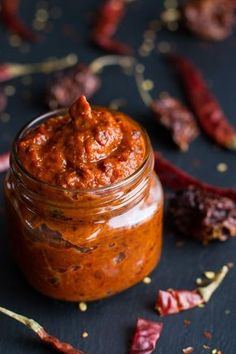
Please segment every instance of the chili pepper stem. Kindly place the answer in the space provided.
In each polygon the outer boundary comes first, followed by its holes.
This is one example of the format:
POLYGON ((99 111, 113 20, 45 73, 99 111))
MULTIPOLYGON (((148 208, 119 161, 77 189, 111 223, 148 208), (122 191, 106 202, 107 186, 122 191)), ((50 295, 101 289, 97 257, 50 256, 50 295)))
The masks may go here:
POLYGON ((206 304, 208 302, 215 291, 220 285, 229 271, 229 267, 225 265, 224 265, 221 270, 217 273, 213 281, 208 285, 204 287, 200 287, 197 289, 206 304))
POLYGON ((228 149, 232 150, 236 150, 236 136, 232 139, 231 140, 227 146, 228 149))
POLYGON ((43 327, 42 326, 32 319, 30 319, 26 317, 9 310, 3 307, 0 307, 0 312, 10 317, 23 324, 27 327, 34 331, 35 333, 39 333, 37 332, 43 329, 43 327))
POLYGON ((141 64, 137 64, 135 67, 134 76, 135 74, 135 79, 139 93, 145 105, 149 107, 153 101, 152 97, 151 96, 148 92, 149 91, 144 90, 143 87, 144 78, 143 73, 145 69, 145 67, 141 64))
POLYGON ((77 63, 78 59, 77 55, 73 54, 69 54, 69 55, 59 59, 58 58, 48 59, 42 62, 38 63, 23 64, 13 63, 7 63, 2 65, 2 67, 4 67, 9 71, 9 75, 6 79, 1 81, 7 81, 15 78, 21 76, 36 73, 48 73, 64 69, 73 66, 77 63))
POLYGON ((123 68, 131 68, 134 66, 135 60, 133 57, 129 56, 128 56, 108 55, 106 56, 104 56, 97 58, 93 61, 91 63, 89 66, 90 69, 92 73, 96 74, 102 71, 102 69, 106 66, 117 65, 122 67, 123 68))

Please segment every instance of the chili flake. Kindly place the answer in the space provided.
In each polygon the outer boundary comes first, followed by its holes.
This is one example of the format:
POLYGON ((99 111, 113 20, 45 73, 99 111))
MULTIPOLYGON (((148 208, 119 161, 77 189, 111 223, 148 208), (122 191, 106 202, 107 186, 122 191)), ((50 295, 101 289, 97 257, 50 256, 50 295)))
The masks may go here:
POLYGON ((140 353, 145 354, 150 354, 155 350, 157 341, 159 340, 163 326, 163 324, 161 323, 151 321, 140 318, 137 321, 136 326, 135 333, 133 337, 131 348, 129 353, 132 354, 136 354, 140 353))

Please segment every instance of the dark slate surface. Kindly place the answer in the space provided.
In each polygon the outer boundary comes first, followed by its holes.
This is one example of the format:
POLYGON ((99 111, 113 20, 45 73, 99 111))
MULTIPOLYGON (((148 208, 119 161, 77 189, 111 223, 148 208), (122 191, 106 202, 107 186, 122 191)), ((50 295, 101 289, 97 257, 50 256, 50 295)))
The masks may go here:
MULTIPOLYGON (((188 242, 182 247, 176 248, 176 236, 165 234, 163 254, 159 267, 153 272, 151 285, 140 284, 122 294, 106 300, 89 304, 88 311, 82 314, 75 305, 51 300, 37 293, 26 283, 16 267, 9 253, 4 215, 1 213, 0 264, 0 304, 36 319, 54 334, 87 352, 95 354, 126 354, 137 316, 153 320, 160 320, 152 308, 158 288, 193 288, 195 279, 206 269, 217 269, 229 261, 236 261, 235 251, 236 247, 235 239, 224 243, 215 243, 206 248, 195 242, 188 242), (86 330, 89 334, 88 339, 81 339, 81 333, 86 330)), ((102 74, 103 82, 101 90, 93 97, 92 102, 106 106, 112 99, 125 97, 128 101, 123 110, 130 114, 143 124, 150 134, 154 146, 159 149, 174 162, 196 176, 210 182, 223 186, 235 186, 236 177, 235 154, 217 148, 203 134, 194 142, 187 154, 178 153, 169 141, 167 135, 155 125, 150 114, 138 95, 133 78, 122 75, 120 69, 110 68, 102 74), (216 165, 220 162, 227 162, 229 169, 225 174, 217 172, 216 165), (200 160, 200 165, 192 162, 200 160)), ((156 353, 163 354, 179 354, 184 347, 193 346, 197 354, 211 353, 212 349, 217 348, 224 354, 236 354, 235 326, 236 322, 236 284, 235 280, 236 268, 230 272, 223 284, 206 307, 202 309, 197 309, 163 319, 164 328, 156 353), (204 330, 212 331, 213 339, 208 341, 203 335, 204 330), (186 327, 183 323, 184 319, 190 320, 192 324, 186 327), (202 349, 203 344, 209 344, 211 350, 202 349)), ((1 61, 39 61, 48 56, 62 56, 70 52, 76 52, 84 63, 104 53, 89 46, 88 41, 89 19, 99 1, 91 0, 83 1, 48 1, 50 7, 59 6, 63 11, 62 18, 50 21, 53 25, 52 32, 45 34, 42 42, 31 47, 29 53, 23 54, 19 49, 9 46, 8 37, 2 28, 0 35, 0 49, 1 61), (71 24, 78 36, 66 37, 62 34, 62 29, 65 24, 71 24)), ((181 53, 189 55, 202 70, 231 120, 236 124, 236 73, 235 69, 236 45, 235 35, 222 43, 204 43, 181 31, 173 33, 162 31, 157 34, 157 42, 169 40, 181 53)), ((42 100, 46 80, 45 76, 36 75, 33 79, 33 83, 30 88, 23 86, 20 79, 12 82, 16 89, 16 94, 10 98, 7 110, 11 117, 9 123, 0 122, 0 152, 8 150, 15 134, 23 124, 46 110, 42 100), (30 92, 30 99, 23 98, 30 92)), ((0 354, 30 354, 51 353, 52 351, 37 341, 31 332, 14 321, 1 315, 0 322, 0 354)), ((126 17, 118 32, 118 37, 131 44, 136 50, 141 43, 143 31, 147 28, 148 22, 158 16, 162 3, 154 0, 138 0, 131 3, 126 17)), ((150 78, 157 84, 153 95, 164 90, 183 98, 181 90, 173 73, 163 62, 156 50, 147 58, 138 58, 146 65, 146 77, 150 78)), ((22 5, 22 12, 29 24, 34 15, 37 1, 23 0, 22 5)), ((3 207, 3 199, 1 194, 1 211, 3 207)))

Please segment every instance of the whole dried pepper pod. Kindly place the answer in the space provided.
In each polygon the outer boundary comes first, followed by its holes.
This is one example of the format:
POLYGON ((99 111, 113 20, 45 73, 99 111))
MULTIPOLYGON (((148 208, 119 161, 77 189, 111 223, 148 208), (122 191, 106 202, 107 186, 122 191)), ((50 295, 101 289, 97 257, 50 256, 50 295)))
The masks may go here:
POLYGON ((170 96, 166 97, 162 97, 158 99, 154 100, 151 96, 148 91, 143 89, 145 81, 143 75, 144 68, 141 64, 137 64, 134 70, 137 87, 139 91, 141 97, 146 106, 149 107, 154 117, 159 124, 165 128, 169 130, 171 138, 181 151, 185 151, 188 150, 190 144, 197 136, 199 132, 197 125, 191 112, 178 100, 170 96))
POLYGON ((94 27, 92 32, 91 39, 94 44, 105 51, 109 53, 120 54, 130 54, 132 51, 130 47, 124 44, 113 39, 113 35, 114 35, 116 31, 118 26, 122 20, 124 16, 126 10, 127 2, 126 0, 103 0, 103 2, 96 14, 96 18, 94 27))
POLYGON ((134 59, 132 57, 109 55, 108 56, 98 57, 88 65, 80 64, 68 71, 56 73, 51 79, 47 87, 46 92, 46 102, 50 109, 54 109, 64 107, 69 107, 79 96, 84 95, 89 98, 98 90, 101 84, 101 80, 99 74, 106 66, 113 65, 117 65, 123 67, 123 68, 132 67, 134 59))
POLYGON ((207 133, 209 137, 217 143, 225 148, 236 150, 236 130, 231 126, 220 105, 209 89, 201 73, 192 62, 184 57, 176 55, 171 55, 169 60, 174 64, 181 79, 182 80, 186 95, 188 97, 189 101, 202 129, 207 133))
POLYGON ((210 241, 215 240, 225 241, 230 237, 236 237, 236 209, 234 201, 228 198, 216 196, 211 193, 203 191, 198 188, 190 186, 185 189, 178 191, 170 201, 169 206, 169 211, 170 219, 172 220, 174 229, 187 237, 198 239, 204 244, 208 244, 210 241))
POLYGON ((19 14, 20 0, 2 0, 1 4, 2 8, 1 15, 3 21, 7 29, 12 32, 16 34, 21 38, 24 40, 31 42, 36 42, 38 39, 38 35, 35 34, 31 29, 27 27, 21 19, 19 14))
POLYGON ((211 297, 223 281, 229 270, 229 267, 225 265, 221 268, 219 272, 213 273, 215 274, 214 278, 210 280, 206 286, 199 287, 193 290, 178 290, 170 289, 165 291, 159 290, 156 301, 155 308, 161 316, 164 316, 172 314, 176 314, 182 311, 191 309, 197 307, 201 306, 201 304, 207 303, 211 297))
POLYGON ((62 342, 57 338, 48 334, 42 326, 34 320, 18 314, 5 308, 1 307, 0 308, 0 312, 10 317, 23 324, 37 334, 41 341, 48 345, 52 348, 59 352, 66 354, 84 354, 83 352, 79 350, 74 348, 73 346, 68 343, 62 342))
POLYGON ((151 109, 153 112, 156 119, 159 123, 170 131, 173 140, 178 147, 183 151, 188 150, 190 143, 196 138, 199 133, 198 127, 192 114, 183 104, 176 99, 170 96, 157 99, 152 101, 151 105, 151 109))
POLYGON ((183 21, 187 29, 199 37, 208 40, 219 41, 223 40, 229 36, 235 26, 235 16, 234 12, 235 8, 235 5, 232 0, 187 0, 182 8, 183 21))
POLYGON ((198 188, 202 191, 205 191, 210 193, 217 197, 224 197, 229 198, 235 202, 236 202, 236 189, 232 188, 224 188, 211 185, 205 182, 199 180, 193 177, 166 159, 162 157, 160 153, 155 152, 155 169, 164 187, 172 189, 173 191, 177 191, 186 188, 190 186, 194 186, 198 188))
POLYGON ((156 322, 143 319, 144 318, 139 318, 137 321, 136 325, 135 334, 134 334, 129 354, 150 354, 155 350, 157 342, 159 339, 163 328, 163 324, 161 323, 156 322))

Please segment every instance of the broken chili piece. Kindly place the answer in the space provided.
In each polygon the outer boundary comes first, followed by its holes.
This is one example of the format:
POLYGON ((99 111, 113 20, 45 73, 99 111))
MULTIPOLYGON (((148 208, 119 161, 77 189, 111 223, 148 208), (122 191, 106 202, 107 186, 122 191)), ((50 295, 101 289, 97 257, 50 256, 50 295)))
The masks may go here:
POLYGON ((173 140, 180 149, 180 150, 184 151, 188 150, 190 144, 197 136, 199 132, 197 125, 191 112, 180 102, 176 99, 172 97, 165 97, 157 100, 152 101, 151 108, 158 122, 170 131, 172 136, 173 140))
POLYGON ((27 27, 21 19, 19 15, 19 9, 20 1, 18 0, 2 0, 2 19, 4 23, 8 30, 15 33, 21 38, 24 40, 31 42, 35 42, 38 40, 38 36, 29 28, 27 27))
POLYGON ((113 39, 113 35, 114 35, 126 11, 127 1, 123 0, 104 0, 101 6, 96 15, 96 21, 95 26, 92 33, 92 42, 100 48, 110 53, 123 54, 127 54, 131 53, 130 47, 113 39))
POLYGON ((86 66, 79 65, 70 71, 65 73, 61 72, 57 73, 51 81, 48 86, 46 96, 46 101, 48 105, 51 109, 54 109, 62 107, 67 107, 71 105, 79 96, 84 95, 87 97, 90 97, 96 92, 100 85, 100 79, 97 75, 92 72, 90 68, 86 66))
POLYGON ((224 188, 211 185, 201 181, 193 177, 181 169, 162 157, 158 152, 155 152, 155 169, 163 185, 164 186, 173 190, 176 191, 187 188, 189 186, 194 186, 198 188, 203 191, 209 192, 216 196, 220 196, 229 198, 236 202, 236 189, 230 188, 224 188))
POLYGON ((204 303, 208 302, 213 294, 220 285, 229 271, 229 267, 225 265, 221 269, 220 271, 215 273, 215 277, 205 286, 199 287, 196 289, 191 291, 187 290, 178 290, 170 289, 165 291, 159 290, 156 302, 155 308, 161 316, 164 316, 178 313, 182 311, 191 309, 199 306, 204 303))
POLYGON ((190 309, 198 306, 203 303, 203 300, 200 294, 195 290, 191 291, 183 290, 173 290, 171 289, 166 291, 160 290, 158 296, 157 301, 155 307, 157 309, 161 316, 178 313, 178 312, 190 309))
POLYGON ((169 214, 172 221, 173 219, 173 225, 176 230, 185 236, 194 238, 199 240, 204 244, 208 244, 209 241, 216 240, 224 241, 231 237, 236 237, 236 209, 234 201, 228 198, 217 196, 208 192, 203 191, 195 187, 190 186, 188 188, 178 191, 170 201, 169 208, 169 214))
POLYGON ((5 152, 7 153, 0 154, 0 173, 3 172, 4 172, 9 169, 9 164, 10 154, 9 152, 5 152))
POLYGON ((207 133, 209 137, 217 143, 225 148, 236 150, 236 130, 231 126, 220 105, 209 89, 200 71, 196 68, 192 62, 184 57, 176 55, 172 55, 170 58, 176 67, 178 73, 183 83, 184 88, 189 101, 202 129, 207 133))
POLYGON ((157 341, 159 340, 163 327, 163 323, 154 322, 140 318, 137 320, 135 332, 132 342, 131 348, 129 354, 150 354, 155 350, 157 341))
POLYGON ((51 347, 60 352, 66 354, 84 354, 83 352, 79 350, 74 348, 71 344, 63 342, 62 342, 57 338, 48 334, 42 326, 34 320, 18 314, 7 309, 2 307, 0 307, 0 312, 16 320, 17 321, 22 323, 27 327, 37 334, 41 341, 47 344, 51 347))
POLYGON ((223 40, 229 36, 232 32, 233 28, 235 25, 235 17, 234 12, 235 6, 231 0, 187 0, 182 9, 184 23, 187 29, 199 37, 208 40, 219 41, 223 40))

